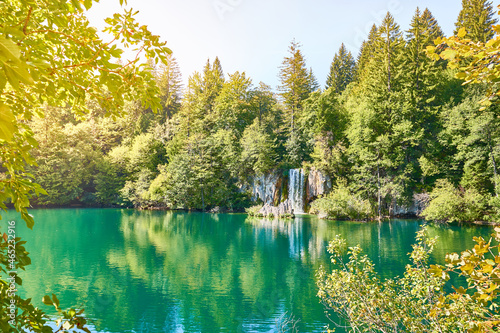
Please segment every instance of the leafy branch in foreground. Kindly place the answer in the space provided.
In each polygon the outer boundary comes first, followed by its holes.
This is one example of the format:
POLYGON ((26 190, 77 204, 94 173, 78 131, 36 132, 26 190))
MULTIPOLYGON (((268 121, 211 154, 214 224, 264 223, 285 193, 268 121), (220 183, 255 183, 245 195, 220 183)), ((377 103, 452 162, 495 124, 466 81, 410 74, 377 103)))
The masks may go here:
MULTIPOLYGON (((133 100, 142 101, 144 107, 154 110, 161 108, 159 91, 149 65, 139 62, 143 54, 155 63, 161 62, 167 65, 167 55, 171 52, 159 38, 151 33, 146 26, 140 26, 133 17, 138 13, 130 10, 106 19, 107 26, 104 31, 113 36, 107 43, 100 38, 95 28, 91 27, 85 15, 95 1, 55 0, 12 0, 0 3, 0 208, 5 209, 10 202, 19 213, 29 228, 33 228, 34 220, 27 210, 32 196, 46 193, 26 170, 26 166, 36 164, 30 153, 38 144, 28 123, 35 115, 43 119, 46 107, 69 108, 76 116, 83 117, 89 113, 87 103, 92 100, 105 110, 107 115, 115 117, 120 114, 126 101, 133 100), (132 49, 135 53, 131 60, 122 61, 121 56, 124 52, 120 47, 132 49)), ((0 242, 0 326, 3 332, 54 332, 47 324, 49 317, 33 305, 30 298, 24 300, 15 293, 16 285, 22 285, 22 279, 12 271, 30 264, 28 254, 19 238, 12 238, 9 227, 9 235, 5 234, 0 242)), ((42 302, 55 306, 61 318, 57 322, 56 332, 67 332, 85 328, 86 320, 80 310, 71 309, 63 312, 56 295, 51 298, 45 296, 42 302)))
POLYGON ((0 159, 3 169, 0 178, 0 207, 5 209, 5 203, 10 200, 31 229, 34 222, 27 212, 30 197, 45 192, 35 184, 30 174, 25 171, 25 164, 34 165, 30 152, 37 144, 27 123, 35 114, 43 118, 45 106, 62 107, 70 106, 72 111, 80 117, 88 113, 87 102, 92 98, 111 116, 119 115, 126 100, 141 100, 145 106, 155 110, 161 107, 158 88, 148 64, 140 63, 140 56, 144 54, 155 62, 161 61, 167 64, 167 54, 171 52, 159 38, 149 32, 146 26, 140 26, 134 19, 135 12, 130 10, 106 19, 107 26, 104 31, 111 35, 111 41, 105 42, 98 35, 96 29, 90 26, 84 12, 92 6, 92 1, 22 1, 17 0, 1 3, 0 8, 0 159), (135 54, 130 61, 122 62, 120 58, 124 52, 119 46, 133 49, 135 54))
POLYGON ((500 330, 500 319, 498 297, 498 292, 500 281, 500 228, 495 228, 495 232, 489 241, 475 237, 476 244, 473 249, 460 253, 447 254, 445 266, 428 264, 430 255, 436 242, 435 238, 428 238, 426 228, 417 232, 417 241, 410 256, 411 264, 407 265, 403 276, 383 281, 377 276, 372 261, 361 250, 358 246, 347 248, 347 242, 338 236, 330 243, 328 250, 332 255, 332 262, 338 267, 328 274, 322 266, 317 274, 319 291, 318 295, 327 309, 335 311, 347 324, 353 332, 492 332, 500 330), (452 272, 466 278, 468 285, 457 288, 451 294, 445 291, 452 272), (345 260, 346 251, 348 260, 345 260))
MULTIPOLYGON (((500 91, 498 84, 500 80, 500 25, 493 25, 492 32, 495 36, 487 41, 480 41, 474 40, 474 32, 469 32, 465 27, 461 27, 455 36, 443 38, 437 38, 435 41, 436 46, 427 46, 428 55, 436 60, 443 59, 448 60, 448 67, 458 70, 456 77, 465 81, 464 84, 475 83, 487 83, 488 87, 487 94, 482 103, 485 108, 493 103, 499 101, 500 91), (437 50, 445 48, 440 54, 437 50)), ((500 15, 500 4, 499 7, 499 13, 500 15)))

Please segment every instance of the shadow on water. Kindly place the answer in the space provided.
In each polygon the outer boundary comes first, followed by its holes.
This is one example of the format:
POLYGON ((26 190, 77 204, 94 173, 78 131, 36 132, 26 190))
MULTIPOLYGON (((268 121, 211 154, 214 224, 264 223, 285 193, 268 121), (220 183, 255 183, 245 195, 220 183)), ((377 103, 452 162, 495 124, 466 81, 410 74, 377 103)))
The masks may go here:
MULTIPOLYGON (((292 220, 271 220, 251 218, 243 214, 213 214, 170 212, 149 212, 113 209, 48 209, 31 211, 37 221, 34 231, 29 231, 19 222, 18 234, 26 240, 33 263, 22 275, 24 283, 22 292, 29 295, 44 309, 51 310, 40 303, 42 296, 55 292, 66 306, 83 306, 99 332, 261 332, 277 331, 275 322, 288 313, 300 321, 298 327, 300 332, 321 332, 328 322, 316 294, 315 273, 320 265, 330 266, 326 248, 328 241, 338 234, 347 239, 349 245, 359 244, 371 258, 383 279, 402 274, 421 222, 402 220, 378 223, 340 222, 324 221, 305 215, 292 220)), ((438 227, 430 227, 430 234, 441 237, 432 260, 442 262, 446 253, 472 247, 472 236, 488 236, 492 228, 478 227, 438 227)), ((20 220, 10 213, 4 218, 20 220)))

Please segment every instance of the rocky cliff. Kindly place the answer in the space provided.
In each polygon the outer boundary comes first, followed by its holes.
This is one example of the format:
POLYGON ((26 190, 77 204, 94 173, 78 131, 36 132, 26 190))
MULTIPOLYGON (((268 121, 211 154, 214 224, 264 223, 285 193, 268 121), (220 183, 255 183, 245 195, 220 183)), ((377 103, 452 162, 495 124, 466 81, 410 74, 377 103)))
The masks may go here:
POLYGON ((306 171, 302 169, 289 169, 291 170, 273 172, 269 174, 254 178, 251 182, 252 197, 254 201, 261 201, 269 206, 278 207, 282 203, 287 202, 286 206, 289 214, 293 209, 293 213, 297 214, 305 213, 309 204, 320 195, 328 193, 332 186, 330 178, 318 170, 312 168, 306 171))

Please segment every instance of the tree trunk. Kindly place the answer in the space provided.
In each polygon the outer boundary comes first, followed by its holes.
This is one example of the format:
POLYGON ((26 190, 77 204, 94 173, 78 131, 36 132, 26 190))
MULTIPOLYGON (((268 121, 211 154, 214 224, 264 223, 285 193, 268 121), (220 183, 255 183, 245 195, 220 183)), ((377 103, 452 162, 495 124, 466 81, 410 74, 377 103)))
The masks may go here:
POLYGON ((494 180, 495 192, 495 196, 498 197, 497 186, 497 171, 496 162, 493 151, 490 139, 488 135, 489 143, 488 141, 489 150, 492 162, 494 174, 494 180))
POLYGON ((380 170, 379 161, 377 161, 377 187, 378 205, 378 219, 380 220, 382 219, 381 208, 381 198, 380 179, 380 170))
POLYGON ((202 207, 202 211, 205 211, 204 194, 204 190, 202 185, 201 187, 201 191, 202 207))

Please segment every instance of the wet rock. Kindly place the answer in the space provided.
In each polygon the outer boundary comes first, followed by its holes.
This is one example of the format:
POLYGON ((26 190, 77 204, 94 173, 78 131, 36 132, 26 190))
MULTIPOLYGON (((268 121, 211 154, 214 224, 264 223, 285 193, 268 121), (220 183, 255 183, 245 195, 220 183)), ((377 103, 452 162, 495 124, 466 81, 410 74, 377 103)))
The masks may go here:
POLYGON ((307 181, 307 193, 306 198, 309 203, 313 199, 330 191, 332 187, 331 180, 329 176, 325 175, 320 171, 316 169, 310 169, 307 181))
POLYGON ((290 199, 287 199, 276 207, 271 205, 267 203, 263 206, 259 212, 262 216, 269 217, 293 217, 293 210, 290 199))
POLYGON ((252 198, 255 202, 259 199, 265 204, 272 204, 275 198, 275 194, 277 190, 277 184, 280 176, 276 173, 272 173, 266 175, 260 176, 255 178, 252 183, 252 198))

